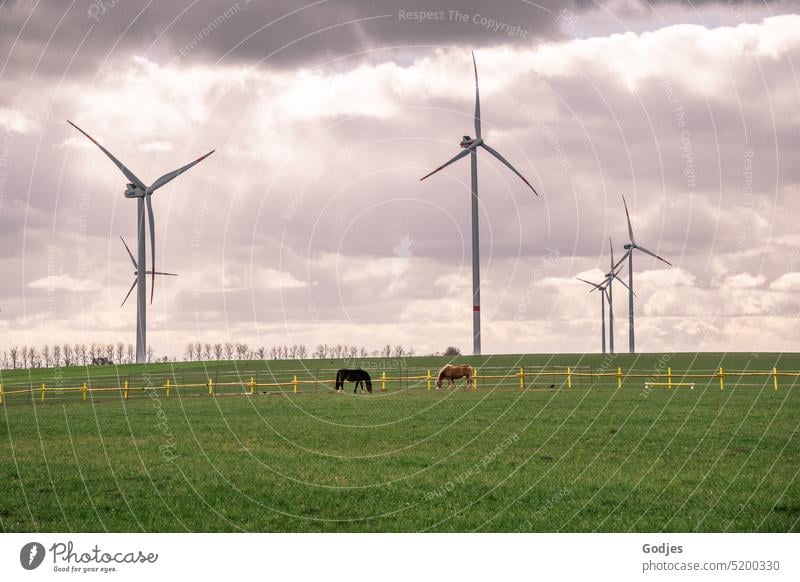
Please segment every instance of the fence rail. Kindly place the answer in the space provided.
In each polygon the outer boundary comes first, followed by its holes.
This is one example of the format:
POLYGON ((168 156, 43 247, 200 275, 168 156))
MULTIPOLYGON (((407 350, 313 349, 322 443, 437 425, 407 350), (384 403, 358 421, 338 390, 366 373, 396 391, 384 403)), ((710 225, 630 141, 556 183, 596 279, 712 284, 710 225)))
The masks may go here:
MULTIPOLYGON (((307 375, 292 373, 281 379, 275 374, 269 374, 272 381, 259 381, 257 373, 244 380, 240 374, 234 379, 220 381, 218 373, 203 380, 178 382, 176 375, 167 375, 156 378, 148 376, 144 384, 118 378, 113 382, 104 378, 94 385, 90 379, 79 386, 28 385, 4 388, 0 383, 0 405, 12 400, 23 400, 22 395, 33 402, 64 397, 73 398, 78 392, 82 400, 95 399, 95 394, 112 393, 123 398, 149 396, 163 392, 168 400, 174 394, 179 397, 205 395, 211 397, 230 395, 254 396, 258 393, 304 394, 334 391, 335 373, 321 377, 318 373, 334 371, 325 369, 307 375)), ((507 369, 486 367, 473 369, 474 375, 470 390, 514 388, 521 391, 540 388, 557 388, 592 387, 596 383, 608 383, 620 390, 627 384, 643 379, 644 389, 693 387, 705 378, 710 385, 718 383, 720 391, 725 389, 725 382, 733 379, 764 378, 766 384, 771 382, 773 390, 778 390, 782 379, 791 379, 792 387, 800 376, 799 371, 779 371, 775 368, 763 371, 718 369, 704 373, 663 371, 648 372, 631 370, 624 372, 621 367, 614 370, 596 370, 578 366, 561 368, 525 367, 507 369)), ((435 386, 436 372, 431 369, 400 369, 389 372, 382 371, 372 379, 379 391, 432 390, 435 386)))

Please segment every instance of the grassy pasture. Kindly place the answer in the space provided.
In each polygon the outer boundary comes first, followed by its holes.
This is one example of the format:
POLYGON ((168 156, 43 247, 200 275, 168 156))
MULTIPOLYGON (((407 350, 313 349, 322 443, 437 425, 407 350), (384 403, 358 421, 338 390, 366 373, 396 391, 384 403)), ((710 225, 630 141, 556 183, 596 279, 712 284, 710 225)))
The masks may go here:
MULTIPOLYGON (((780 377, 777 392, 770 376, 726 377, 724 391, 715 378, 693 379, 695 388, 644 388, 645 378, 628 378, 618 390, 616 377, 573 378, 573 389, 566 389, 564 369, 650 373, 671 367, 676 383, 684 372, 800 370, 800 356, 793 354, 666 354, 604 356, 564 355, 460 357, 479 367, 484 376, 526 366, 526 390, 519 390, 517 378, 481 381, 478 391, 427 391, 425 381, 394 382, 370 395, 332 394, 324 383, 303 385, 295 396, 288 387, 261 389, 250 398, 236 382, 257 374, 259 383, 317 376, 328 379, 341 362, 315 361, 190 363, 2 372, 4 391, 33 387, 33 393, 6 395, 0 425, 0 529, 8 531, 800 531, 800 398, 795 377, 780 377), (87 381, 92 386, 118 386, 128 379, 132 396, 124 401, 119 391, 91 393, 84 403, 79 392, 55 392, 87 381), (198 384, 166 395, 147 386, 161 386, 168 377, 173 384, 198 384), (222 384, 216 398, 209 398, 203 385, 210 376, 222 384), (49 387, 45 402, 39 402, 37 388, 43 381, 49 387)), ((439 368, 443 358, 411 358, 404 361, 359 360, 376 378, 384 369, 392 378, 439 368)))

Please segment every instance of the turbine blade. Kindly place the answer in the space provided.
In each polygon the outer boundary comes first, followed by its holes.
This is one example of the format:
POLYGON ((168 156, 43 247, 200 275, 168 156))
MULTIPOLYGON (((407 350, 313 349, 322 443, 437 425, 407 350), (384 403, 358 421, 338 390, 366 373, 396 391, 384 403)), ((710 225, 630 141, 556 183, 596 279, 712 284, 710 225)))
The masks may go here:
POLYGON ((84 135, 98 147, 102 151, 106 154, 124 175, 128 179, 135 185, 145 191, 146 187, 142 181, 131 171, 99 143, 87 133, 70 121, 67 122, 84 135))
POLYGON ((622 195, 626 216, 629 236, 631 244, 635 244, 633 232, 631 224, 630 217, 626 201, 624 195, 622 195))
POLYGON ((631 252, 629 248, 622 257, 617 263, 618 264, 614 265, 612 271, 616 271, 625 261, 629 256, 631 252))
POLYGON ((152 271, 148 271, 145 273, 149 274, 171 276, 178 276, 177 274, 164 272, 152 271))
MULTIPOLYGON (((154 222, 154 217, 151 199, 151 194, 146 194, 145 199, 147 208, 149 224, 149 228, 151 247, 151 260, 152 268, 155 269, 155 245, 154 222)), ((151 304, 152 304, 154 293, 154 288, 155 276, 153 273, 151 284, 151 304)))
POLYGON ((484 141, 480 144, 491 154, 495 157, 505 165, 519 177, 533 191, 536 196, 538 196, 537 192, 524 176, 519 172, 498 152, 489 146, 484 141))
POLYGON ((643 247, 637 245, 636 248, 637 249, 661 261, 670 266, 672 266, 672 264, 668 261, 664 259, 656 254, 643 247))
POLYGON ((130 250, 123 237, 121 235, 120 237, 127 252, 136 270, 137 269, 138 271, 138 266, 135 259, 130 250))
POLYGON ((593 287, 593 288, 590 292, 598 289, 601 288, 601 287, 603 283, 597 284, 581 278, 576 277, 576 279, 589 285, 593 287))
POLYGON ((481 124, 480 101, 479 93, 478 78, 477 67, 475 59, 474 50, 472 54, 475 76, 476 93, 475 106, 475 125, 476 139, 481 139, 481 124))
POLYGON ((613 244, 611 238, 609 237, 611 260, 610 265, 611 263, 612 272, 614 269, 614 261, 613 244))
POLYGON ((123 301, 121 304, 121 308, 125 303, 136 286, 137 284, 137 278, 134 278, 134 279, 133 283, 123 301))
POLYGON ((178 169, 164 175, 157 179, 149 188, 150 192, 152 192, 158 189, 203 160, 215 152, 215 150, 212 150, 194 161, 178 169))
MULTIPOLYGON (((623 280, 619 277, 618 277, 616 273, 613 276, 613 278, 617 280, 619 282, 630 291, 631 290, 628 284, 623 280)), ((636 296, 635 292, 634 291, 634 296, 636 296)))
POLYGON ((426 175, 419 180, 421 181, 425 179, 441 170, 469 154, 472 150, 465 148, 450 160, 426 175))

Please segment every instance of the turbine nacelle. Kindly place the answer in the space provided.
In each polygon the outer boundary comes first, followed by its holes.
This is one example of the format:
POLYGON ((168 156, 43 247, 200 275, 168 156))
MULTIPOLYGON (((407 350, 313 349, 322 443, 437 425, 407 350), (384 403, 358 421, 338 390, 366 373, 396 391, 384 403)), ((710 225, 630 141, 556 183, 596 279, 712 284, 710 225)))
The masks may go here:
POLYGON ((128 183, 124 192, 124 196, 127 198, 133 198, 142 197, 145 195, 145 191, 138 187, 134 184, 128 183))
POLYGON ((465 135, 460 143, 460 147, 469 149, 474 148, 480 145, 484 141, 480 138, 474 139, 471 136, 465 135))

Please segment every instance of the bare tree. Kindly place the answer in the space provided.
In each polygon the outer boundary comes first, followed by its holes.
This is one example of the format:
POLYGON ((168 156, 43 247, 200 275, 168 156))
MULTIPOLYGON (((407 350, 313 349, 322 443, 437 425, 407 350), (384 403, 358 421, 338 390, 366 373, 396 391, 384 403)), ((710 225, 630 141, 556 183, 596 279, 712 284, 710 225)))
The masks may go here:
POLYGON ((194 357, 194 344, 190 343, 186 343, 185 354, 185 359, 189 361, 193 361, 194 357))
POLYGON ((224 345, 225 359, 227 360, 231 360, 233 359, 234 349, 234 344, 230 342, 226 342, 224 345))
POLYGON ((305 359, 307 356, 307 347, 305 344, 301 344, 298 346, 298 350, 297 355, 299 359, 305 359))
POLYGON ((125 348, 125 344, 119 341, 116 345, 116 360, 118 364, 122 364, 124 362, 125 348))
POLYGON ((74 365, 74 354, 73 347, 69 344, 63 344, 62 348, 64 356, 64 363, 65 367, 68 367, 74 365))
POLYGON ((148 346, 146 352, 146 361, 149 362, 154 362, 154 352, 152 346, 148 346))
POLYGON ((80 365, 87 365, 87 354, 88 350, 86 344, 75 344, 75 351, 80 365))
POLYGON ((205 343, 203 346, 202 356, 204 360, 209 361, 212 359, 212 347, 210 343, 205 343))
POLYGON ((242 360, 246 358, 248 351, 249 353, 249 346, 245 343, 238 342, 235 346, 235 352, 237 360, 242 360))
POLYGON ((382 350, 381 352, 381 356, 386 358, 390 357, 391 353, 391 346, 387 344, 382 350))
POLYGON ((256 359, 263 360, 265 359, 266 351, 264 347, 265 346, 260 346, 259 348, 255 350, 255 355, 256 359))
POLYGON ((221 343, 215 343, 213 347, 214 355, 214 359, 217 360, 221 360, 223 355, 223 347, 221 343))
POLYGON ((49 368, 51 367, 52 359, 51 353, 49 345, 45 344, 41 350, 41 354, 42 360, 44 367, 49 368))
POLYGON ((443 355, 446 356, 456 356, 461 355, 460 349, 454 346, 448 346, 443 355))
POLYGON ((11 361, 12 366, 13 370, 17 368, 19 360, 19 353, 20 349, 16 346, 11 346, 9 349, 9 353, 11 361))
POLYGON ((54 367, 61 367, 61 345, 56 344, 52 346, 52 355, 54 367))

